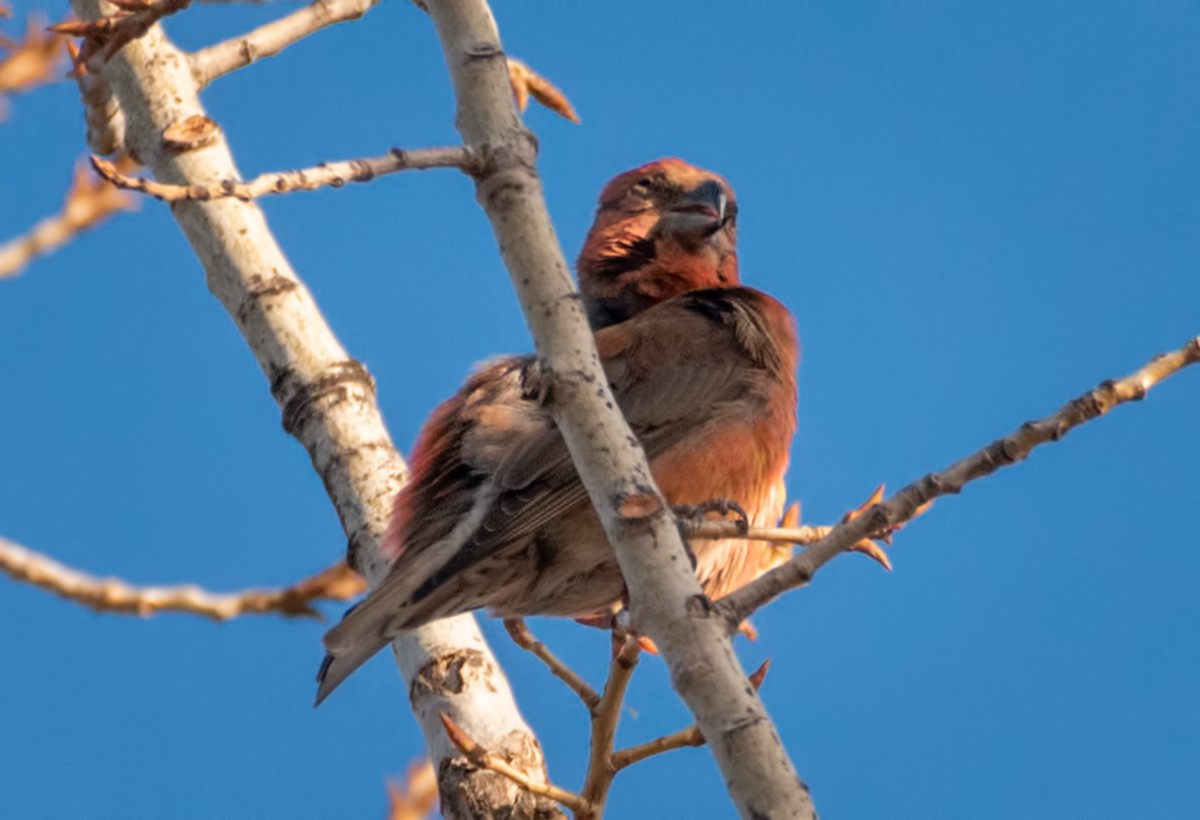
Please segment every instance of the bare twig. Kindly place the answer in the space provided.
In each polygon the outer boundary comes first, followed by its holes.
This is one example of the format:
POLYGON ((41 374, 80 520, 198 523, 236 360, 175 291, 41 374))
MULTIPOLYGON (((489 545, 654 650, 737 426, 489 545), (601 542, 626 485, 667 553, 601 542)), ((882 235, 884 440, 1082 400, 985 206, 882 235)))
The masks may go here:
POLYGON ((567 97, 561 90, 542 75, 532 69, 525 62, 508 56, 508 71, 515 100, 519 111, 524 112, 531 97, 550 110, 576 124, 580 123, 580 118, 567 97))
POLYGON ((629 591, 634 627, 656 642, 670 670, 673 684, 704 730, 739 813, 788 819, 815 815, 808 792, 800 780, 759 697, 748 687, 722 623, 711 617, 673 517, 652 479, 645 454, 617 409, 546 208, 536 168, 536 142, 521 123, 514 106, 506 61, 494 20, 485 0, 424 0, 438 32, 457 99, 456 123, 466 145, 486 160, 475 176, 477 197, 488 216, 534 341, 547 383, 553 415, 617 557, 629 591))
POLYGON ((162 612, 194 613, 220 621, 251 614, 278 614, 287 617, 320 617, 320 613, 310 604, 319 600, 346 600, 360 593, 365 587, 364 582, 343 561, 292 586, 276 590, 256 589, 230 593, 213 593, 194 585, 163 587, 136 587, 116 578, 97 578, 68 567, 46 556, 0 537, 0 570, 16 581, 27 583, 100 612, 132 614, 145 617, 162 612))
POLYGON ((503 621, 504 625, 510 636, 521 648, 531 653, 545 664, 551 672, 568 686, 581 700, 590 713, 594 711, 600 703, 601 697, 597 692, 532 634, 524 620, 520 618, 510 618, 503 621))
POLYGON ((535 780, 509 766, 503 758, 485 749, 473 740, 445 714, 442 719, 451 740, 473 764, 501 774, 532 793, 551 798, 573 811, 577 820, 595 820, 602 816, 606 798, 616 772, 612 760, 615 734, 626 692, 641 651, 635 636, 627 635, 614 655, 604 692, 591 711, 591 724, 589 762, 583 790, 578 794, 554 785, 535 780))
POLYGON ((592 711, 589 762, 581 794, 593 807, 596 817, 601 815, 616 771, 612 762, 616 731, 628 686, 638 661, 641 650, 636 637, 630 635, 626 637, 611 662, 609 674, 600 703, 592 711))
POLYGON ((129 195, 103 180, 97 178, 81 165, 76 168, 73 181, 65 199, 62 212, 39 221, 28 233, 0 245, 0 279, 15 276, 36 257, 51 252, 69 241, 79 233, 95 226, 111 215, 135 207, 135 202, 129 195))
MULTIPOLYGON (((619 771, 644 759, 680 748, 702 746, 705 742, 704 736, 695 724, 686 728, 650 741, 615 752, 611 757, 613 769, 619 771)), ((749 681, 756 690, 760 689, 770 666, 770 661, 766 659, 750 677, 749 681)))
POLYGON ((180 12, 192 4, 192 0, 108 0, 118 9, 113 14, 88 21, 70 21, 51 26, 50 30, 60 34, 83 38, 80 59, 90 63, 94 57, 98 57, 100 63, 106 62, 118 51, 130 42, 142 36, 157 22, 164 17, 180 12))
POLYGON ((378 176, 402 171, 452 167, 469 171, 474 165, 473 154, 460 146, 405 150, 397 148, 382 156, 326 163, 307 169, 263 174, 248 182, 227 179, 213 184, 172 185, 123 174, 111 163, 97 157, 92 157, 92 164, 98 174, 119 188, 138 191, 163 201, 205 201, 232 198, 247 202, 264 195, 313 190, 322 187, 340 187, 349 182, 367 182, 378 176))
MULTIPOLYGON (((701 746, 705 743, 704 735, 696 725, 614 752, 615 734, 628 686, 637 663, 640 649, 637 637, 626 633, 615 650, 603 696, 590 708, 591 724, 588 765, 583 788, 577 793, 533 779, 509 766, 503 757, 490 752, 472 739, 446 715, 441 716, 449 737, 472 764, 503 775, 522 788, 557 801, 574 812, 577 820, 597 820, 602 817, 609 792, 618 772, 644 759, 679 748, 701 746)), ((755 691, 761 687, 771 663, 767 659, 748 679, 755 691)), ((520 633, 522 624, 518 618, 504 622, 511 632, 520 633)), ((520 638, 513 637, 524 648, 533 641, 532 635, 524 635, 520 638)))
POLYGON ((443 713, 441 717, 447 734, 452 742, 473 765, 500 774, 530 793, 551 799, 578 813, 587 813, 591 806, 580 796, 552 784, 534 779, 502 757, 485 749, 475 741, 447 714, 443 713))
POLYGON ((388 795, 388 810, 385 820, 424 820, 435 808, 438 798, 438 788, 436 774, 431 763, 427 758, 413 763, 402 780, 389 780, 387 785, 388 795))
POLYGON ((249 65, 261 59, 274 56, 289 46, 325 27, 342 22, 359 19, 377 4, 379 0, 315 0, 310 5, 247 33, 202 49, 190 55, 189 62, 198 88, 203 88, 215 80, 231 72, 249 65))
POLYGON ((20 43, 0 43, 0 48, 9 52, 0 61, 0 119, 4 118, 5 97, 9 94, 25 91, 39 85, 59 80, 63 38, 54 34, 48 34, 45 29, 45 21, 35 16, 30 16, 25 37, 20 43))
MULTIPOLYGON (((740 522, 706 520, 681 522, 684 533, 689 539, 714 540, 728 539, 753 540, 790 546, 810 546, 833 532, 835 526, 799 526, 799 508, 794 503, 786 512, 781 526, 772 528, 752 527, 743 530, 740 522)), ((886 569, 891 571, 892 565, 889 557, 877 539, 890 545, 892 535, 903 526, 903 522, 871 532, 847 549, 863 553, 886 569)), ((760 562, 759 575, 791 559, 791 550, 775 549, 760 562)), ((882 500, 884 488, 881 484, 865 503, 847 513, 840 523, 845 523, 865 513, 882 500)), ((925 512, 932 503, 931 501, 917 510, 912 517, 916 518, 925 512)))
POLYGON ((1143 398, 1152 387, 1185 367, 1200 361, 1200 337, 1196 337, 1175 351, 1157 356, 1139 370, 1120 380, 1109 380, 1064 405, 1056 412, 1040 420, 1027 422, 1007 436, 938 472, 929 474, 903 488, 884 503, 877 504, 849 522, 840 525, 804 552, 718 602, 717 606, 733 628, 755 610, 785 591, 808 583, 822 566, 870 533, 896 527, 911 519, 924 506, 935 498, 960 492, 966 484, 1026 458, 1035 447, 1061 438, 1074 427, 1103 415, 1118 405, 1143 398))

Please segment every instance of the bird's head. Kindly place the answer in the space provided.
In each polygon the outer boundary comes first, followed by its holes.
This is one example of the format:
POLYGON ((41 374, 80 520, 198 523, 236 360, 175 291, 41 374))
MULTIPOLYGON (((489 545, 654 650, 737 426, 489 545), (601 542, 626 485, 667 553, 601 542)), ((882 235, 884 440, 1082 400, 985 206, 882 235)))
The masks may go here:
POLYGON ((736 248, 736 200, 730 185, 720 176, 677 159, 667 157, 616 176, 602 191, 596 216, 577 262, 579 282, 593 329, 617 323, 653 305, 680 294, 704 288, 733 286, 738 283, 736 248))

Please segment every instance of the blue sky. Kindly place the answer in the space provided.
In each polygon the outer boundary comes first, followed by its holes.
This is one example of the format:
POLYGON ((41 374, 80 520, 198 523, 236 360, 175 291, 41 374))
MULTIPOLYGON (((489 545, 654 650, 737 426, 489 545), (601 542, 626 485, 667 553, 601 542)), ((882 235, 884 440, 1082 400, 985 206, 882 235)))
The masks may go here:
MULTIPOLYGON (((790 489, 814 524, 833 521, 883 480, 894 487, 949 462, 1200 332, 1200 109, 1200 6, 1179 2, 1123 4, 775 3, 499 2, 495 6, 507 48, 566 89, 584 120, 578 127, 532 110, 549 204, 568 255, 576 254, 602 183, 621 169, 673 154, 722 172, 739 192, 742 277, 794 309, 805 348, 790 489)), ((738 645, 747 666, 774 659, 763 697, 825 817, 1189 816, 1200 799, 1200 553, 1194 541, 1200 454, 1200 372, 1184 372, 1149 395, 948 500, 896 538, 891 574, 852 554, 756 617, 763 639, 738 645)), ((0 286, 0 533, 77 567, 142 583, 196 582, 217 590, 286 583, 332 562, 345 543, 304 451, 284 434, 266 384, 163 205, 150 201, 0 286)), ((422 747, 389 659, 373 661, 318 712, 310 708, 322 623, 250 619, 219 625, 184 616, 102 616, 0 579, 0 795, 13 817, 381 816, 384 776, 401 772, 422 747)), ((406 450, 426 413, 482 358, 530 344, 470 182, 447 171, 393 176, 367 185, 263 201, 273 229, 344 343, 376 376, 389 429, 406 450)), ((217 84, 203 96, 246 174, 456 140, 446 73, 429 23, 412 4, 394 1, 217 84)), ((0 132, 0 236, 9 237, 56 209, 84 143, 75 89, 65 83, 16 100, 0 132)), ((618 778, 610 816, 731 816, 716 769, 703 750, 688 750, 639 765, 618 778)), ((487 621, 485 627, 547 752, 554 779, 577 788, 585 764, 584 715, 570 694, 487 621)), ((658 660, 640 665, 619 739, 635 743, 687 723, 658 660)), ((167 27, 186 48, 200 47, 294 9, 292 4, 196 6, 167 27)), ((544 620, 535 631, 598 683, 607 650, 602 634, 544 620)))

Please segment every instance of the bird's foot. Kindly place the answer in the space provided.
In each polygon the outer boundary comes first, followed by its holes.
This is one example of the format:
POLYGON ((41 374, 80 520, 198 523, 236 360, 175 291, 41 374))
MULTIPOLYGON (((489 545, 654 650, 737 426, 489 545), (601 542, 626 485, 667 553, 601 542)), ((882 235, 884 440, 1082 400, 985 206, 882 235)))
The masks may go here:
POLYGON ((723 517, 734 515, 740 534, 745 534, 749 528, 749 516, 745 509, 737 502, 729 499, 719 498, 709 500, 693 505, 674 505, 672 509, 678 519, 682 522, 691 522, 698 523, 703 522, 710 513, 716 513, 723 517))

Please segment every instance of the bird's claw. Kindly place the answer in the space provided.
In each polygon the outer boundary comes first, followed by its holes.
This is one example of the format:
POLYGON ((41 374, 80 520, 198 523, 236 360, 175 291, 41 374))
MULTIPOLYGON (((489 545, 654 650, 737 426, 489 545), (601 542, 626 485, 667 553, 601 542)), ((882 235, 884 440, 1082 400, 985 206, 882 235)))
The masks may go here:
POLYGON ((708 514, 715 513, 723 517, 733 514, 740 534, 745 534, 749 529, 749 516, 745 509, 737 502, 727 498, 716 498, 692 505, 676 505, 672 508, 677 518, 684 521, 702 522, 708 514))

